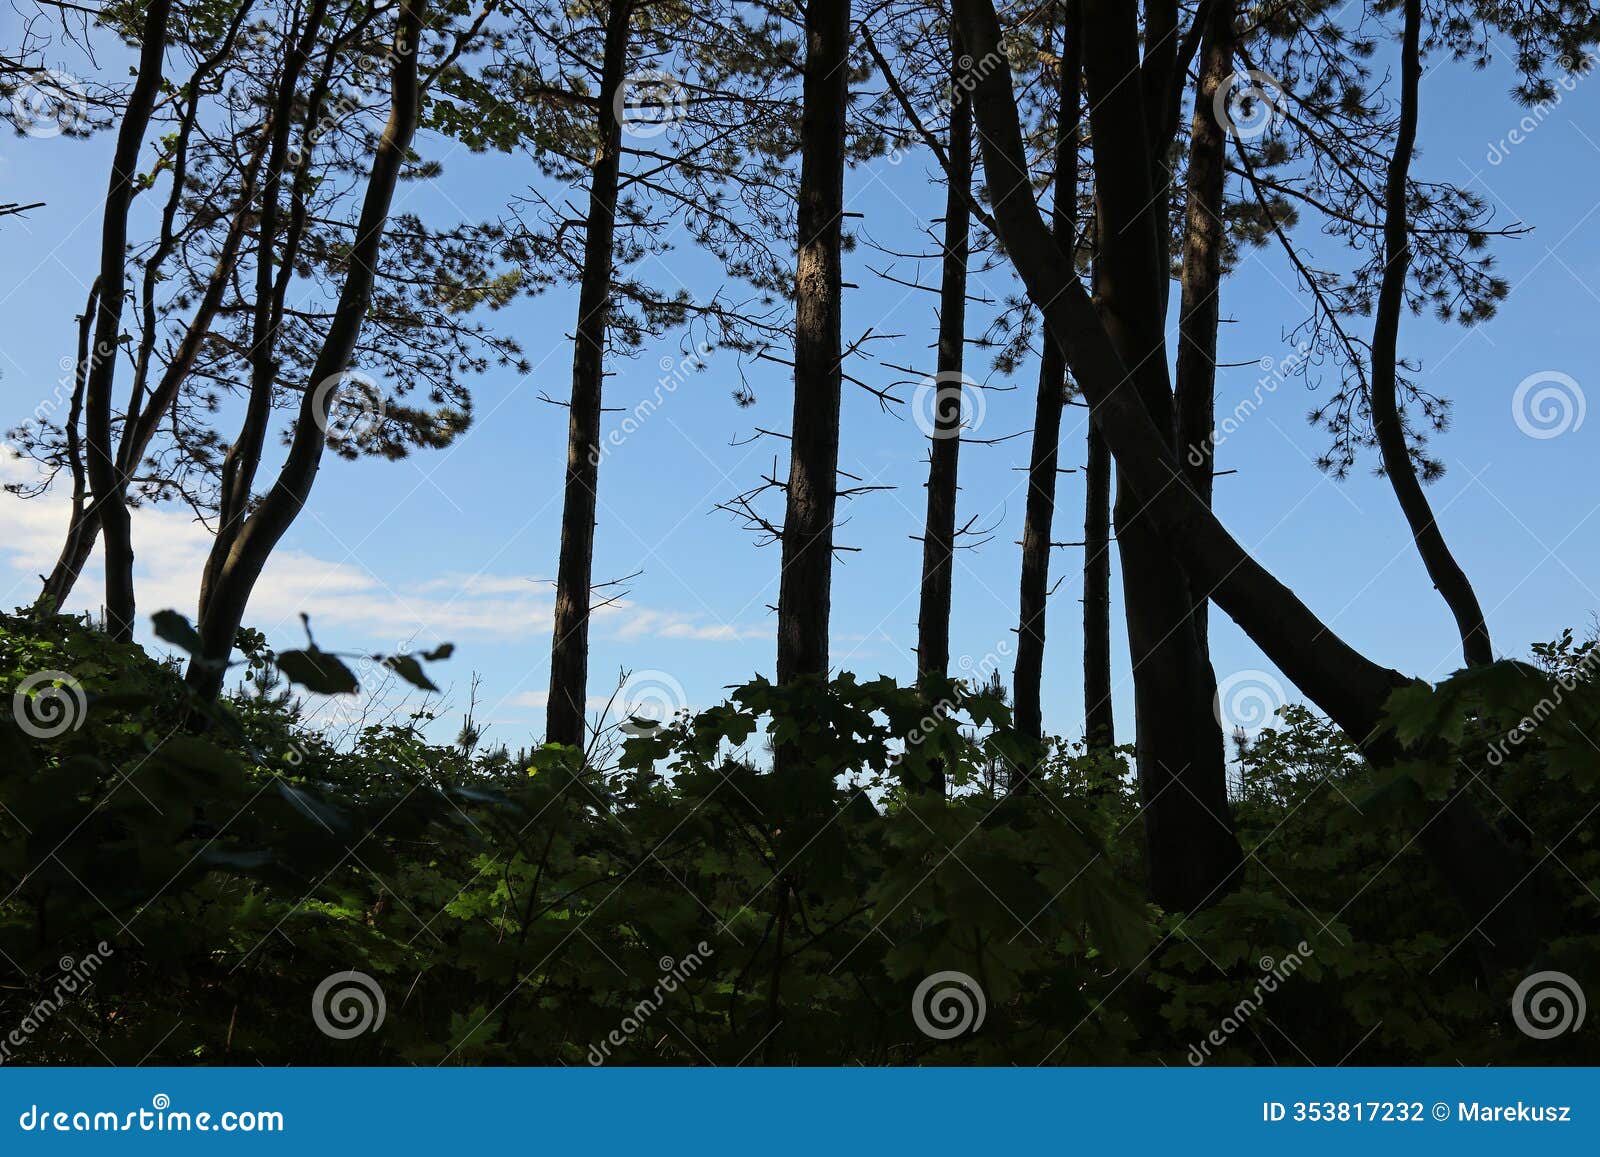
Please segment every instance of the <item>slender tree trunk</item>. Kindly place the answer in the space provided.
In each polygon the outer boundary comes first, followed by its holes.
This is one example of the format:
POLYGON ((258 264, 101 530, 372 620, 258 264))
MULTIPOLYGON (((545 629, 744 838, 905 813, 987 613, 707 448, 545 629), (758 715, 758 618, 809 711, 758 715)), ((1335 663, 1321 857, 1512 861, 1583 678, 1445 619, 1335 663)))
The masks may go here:
MULTIPOLYGON (((1224 742, 1214 708, 1215 680, 1198 634, 1189 586, 1161 530, 1127 473, 1119 470, 1114 511, 1134 686, 1137 757, 1151 896, 1166 908, 1187 911, 1222 898, 1236 874, 1243 855, 1233 832, 1227 796, 1224 742)), ((1162 432, 1168 458, 1173 458, 1174 406, 1166 359, 1164 307, 1168 281, 1161 235, 1165 230, 1164 197, 1153 195, 1145 112, 1139 87, 1121 82, 1137 66, 1134 12, 1109 0, 1085 0, 1085 66, 1095 141, 1129 141, 1122 164, 1114 147, 1104 162, 1096 155, 1101 316, 1145 408, 1162 432)))
POLYGON ((339 379, 348 369, 371 298, 387 218, 397 183, 416 128, 419 109, 417 52, 421 28, 422 0, 401 0, 393 48, 391 111, 377 147, 349 259, 349 269, 302 401, 287 457, 274 484, 241 529, 219 571, 199 625, 203 650, 190 663, 186 679, 199 695, 212 699, 221 691, 227 659, 253 589, 272 550, 293 523, 310 495, 325 444, 328 413, 336 401, 337 389, 317 390, 317 384, 339 379))
MULTIPOLYGON (((782 549, 778 621, 777 676, 781 685, 803 677, 825 677, 828 670, 833 527, 836 504, 841 378, 841 235, 843 204, 845 121, 848 91, 849 0, 811 0, 805 10, 806 52, 800 134, 801 170, 798 196, 795 343, 795 396, 782 549)), ((779 765, 785 763, 785 748, 778 749, 779 765)))
POLYGON ((44 583, 37 605, 42 610, 52 613, 59 612, 75 584, 92 551, 99 532, 98 515, 91 515, 87 501, 87 479, 80 430, 89 363, 93 327, 98 310, 98 279, 91 286, 84 314, 80 317, 73 390, 64 427, 68 467, 72 477, 71 503, 67 535, 57 562, 44 583))
POLYGON ((575 343, 566 474, 545 741, 584 747, 588 638, 605 349, 620 168, 621 125, 613 105, 625 79, 631 0, 613 0, 607 19, 598 107, 600 148, 592 173, 575 343))
POLYGON ((1411 530, 1429 578, 1444 599, 1457 624, 1467 665, 1481 665, 1493 662, 1492 644, 1475 591, 1445 540, 1412 462, 1397 396, 1398 336, 1409 263, 1408 214, 1406 188, 1418 124, 1420 77, 1421 0, 1405 0, 1402 46, 1400 119, 1398 136, 1388 169, 1385 197, 1385 262, 1376 308, 1372 343, 1371 404, 1373 424, 1385 472, 1411 530))
POLYGON ((1112 479, 1112 457, 1101 430, 1091 421, 1086 438, 1084 544, 1083 647, 1085 718, 1085 736, 1089 751, 1106 753, 1116 745, 1111 670, 1110 526, 1112 479))
MULTIPOLYGON (((948 674, 959 454, 966 386, 964 373, 965 315, 970 233, 971 141, 971 106, 966 90, 968 79, 958 35, 951 26, 951 102, 947 149, 950 167, 948 172, 933 409, 934 427, 929 439, 929 462, 918 628, 917 669, 919 679, 942 679, 948 674)), ((943 769, 937 767, 926 788, 941 795, 945 788, 943 769)))
POLYGON ((132 638, 135 614, 131 530, 127 507, 120 498, 126 485, 112 441, 112 400, 125 292, 128 215, 144 138, 163 80, 164 52, 170 0, 152 0, 145 13, 138 71, 118 133, 104 209, 94 342, 85 377, 86 466, 91 488, 100 511, 105 547, 107 633, 118 642, 132 638))
MULTIPOLYGON (((1191 129, 1184 223, 1179 326, 1175 389, 1179 449, 1186 481, 1208 507, 1212 504, 1214 473, 1212 433, 1214 422, 1216 362, 1220 309, 1221 260, 1226 241, 1224 213, 1226 135, 1214 112, 1214 97, 1231 72, 1234 47, 1234 0, 1208 0, 1201 14, 1206 23, 1201 50, 1200 71, 1191 129)), ((1208 655, 1208 600, 1196 596, 1193 611, 1200 647, 1208 655)))
MULTIPOLYGON (((281 277, 276 276, 275 262, 280 198, 284 173, 289 164, 289 146, 300 77, 321 32, 328 0, 314 0, 300 38, 287 55, 265 138, 268 150, 257 232, 255 292, 250 351, 251 385, 239 438, 229 447, 222 463, 216 538, 202 575, 198 608, 203 617, 223 565, 247 515, 250 496, 270 419, 278 368, 277 343, 284 290, 293 265, 294 245, 284 245, 281 277)), ((308 133, 320 116, 320 88, 308 103, 307 119, 308 133)), ((296 181, 309 169, 309 158, 303 157, 296 181)))
MULTIPOLYGON (((1030 457, 1020 577, 1018 642, 1013 687, 1013 710, 1016 729, 1030 754, 1013 781, 1013 789, 1025 790, 1043 750, 1041 683, 1045 648, 1050 553, 1058 467, 1060 432, 1065 395, 1065 356, 1046 331, 1042 345, 1030 457)), ((1077 205, 1081 70, 1081 23, 1078 0, 1066 0, 1058 6, 1063 31, 1057 81, 1057 134, 1055 156, 1053 235, 1068 257, 1074 253, 1077 205)))
MULTIPOLYGON (((1384 719, 1384 707, 1393 691, 1410 681, 1398 672, 1375 664, 1354 650, 1243 549, 1182 480, 1182 471, 1168 440, 1137 393, 1120 388, 1129 372, 1083 287, 1065 273, 1065 262, 1034 206, 1010 70, 999 55, 999 26, 991 0, 954 0, 964 41, 975 57, 1002 61, 978 81, 973 103, 996 230, 1032 299, 1038 304, 1054 337, 1071 353, 1072 367, 1122 473, 1129 476, 1197 591, 1205 591, 1310 700, 1346 732, 1376 766, 1390 766, 1405 756, 1384 719)), ((1477 928, 1483 929, 1499 959, 1524 963, 1540 948, 1535 907, 1525 899, 1535 886, 1522 858, 1505 845, 1463 793, 1453 791, 1419 830, 1417 841, 1477 928)), ((1100 166, 1115 145, 1104 140, 1095 165, 1100 166)))

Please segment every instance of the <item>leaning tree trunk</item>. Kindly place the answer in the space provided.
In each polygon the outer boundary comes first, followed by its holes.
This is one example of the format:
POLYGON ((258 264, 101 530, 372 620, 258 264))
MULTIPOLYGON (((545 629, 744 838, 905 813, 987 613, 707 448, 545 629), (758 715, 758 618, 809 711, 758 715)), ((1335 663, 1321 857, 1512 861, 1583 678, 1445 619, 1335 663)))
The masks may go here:
MULTIPOLYGON (((1122 473, 1129 477, 1197 591, 1205 591, 1302 692, 1341 728, 1375 766, 1391 766, 1405 756, 1383 714, 1390 695, 1411 680, 1357 653, 1244 550, 1182 480, 1182 468, 1138 393, 1120 388, 1129 372, 1083 287, 1065 273, 1066 266, 1032 200, 1025 151, 1009 67, 1000 51, 1000 32, 992 0, 954 0, 964 41, 975 57, 1000 61, 976 85, 974 106, 995 228, 1032 300, 1039 306, 1053 337, 1069 352, 1072 368, 1122 473)), ((1474 925, 1490 938, 1495 955, 1505 961, 1526 962, 1540 948, 1537 914, 1527 899, 1533 877, 1520 855, 1508 848, 1466 796, 1457 790, 1439 805, 1415 837, 1474 925)), ((1096 169, 1120 146, 1103 140, 1096 169)))
MULTIPOLYGON (((1214 707, 1216 684, 1193 614, 1196 600, 1141 492, 1124 471, 1119 471, 1114 512, 1134 687, 1137 759, 1151 896, 1165 908, 1189 911, 1221 898, 1235 880, 1242 858, 1227 800, 1225 749, 1214 707)), ((1138 86, 1121 82, 1137 66, 1134 11, 1109 0, 1085 0, 1085 65, 1094 137, 1110 157, 1095 157, 1101 316, 1121 358, 1132 369, 1130 384, 1162 434, 1167 456, 1173 459, 1173 397, 1167 369, 1164 323, 1167 276, 1160 237, 1166 228, 1164 196, 1155 197, 1143 100, 1138 86), (1105 148, 1113 140, 1128 146, 1105 148)))
MULTIPOLYGON (((1205 21, 1198 81, 1191 128, 1184 221, 1179 329, 1175 384, 1177 443, 1187 483, 1208 507, 1212 505, 1214 474, 1213 433, 1222 253, 1227 239, 1224 215, 1226 133, 1214 112, 1215 96, 1231 72, 1234 47, 1234 0, 1208 0, 1200 17, 1205 21)), ((1200 646, 1208 656, 1208 600, 1196 596, 1193 614, 1200 646)))
POLYGON ((800 135, 801 169, 797 213, 798 246, 795 327, 795 393, 778 608, 777 677, 781 685, 806 676, 825 677, 828 669, 830 598, 841 388, 841 265, 845 124, 848 89, 849 0, 812 0, 805 10, 806 51, 800 135))
MULTIPOLYGON (((949 30, 952 62, 947 184, 935 378, 933 384, 928 480, 918 625, 917 670, 919 680, 944 678, 948 674, 959 453, 967 385, 964 375, 965 313, 970 234, 971 142, 971 110, 966 88, 969 82, 958 37, 953 27, 949 30)), ((945 787, 942 767, 936 765, 925 789, 942 795, 945 787)))
POLYGON ((67 463, 72 479, 69 522, 64 544, 50 575, 46 577, 37 605, 42 611, 59 612, 89 558, 99 531, 98 514, 91 514, 87 500, 88 488, 80 431, 89 364, 93 325, 98 309, 98 283, 98 279, 91 285, 84 315, 80 317, 74 385, 64 429, 67 463))
POLYGON ((1397 398, 1398 334, 1409 262, 1407 182, 1417 129, 1422 68, 1420 54, 1421 0, 1406 0, 1402 43, 1400 120, 1397 141, 1389 163, 1385 196, 1385 263, 1376 306, 1371 354, 1371 413, 1384 470, 1408 523, 1427 572, 1456 621, 1467 665, 1480 665, 1494 662, 1491 641, 1475 591, 1445 540, 1412 462, 1397 398))
POLYGON ((106 630, 113 640, 126 641, 132 638, 135 611, 130 517, 125 503, 119 500, 128 482, 118 468, 117 452, 112 445, 112 401, 124 299, 128 216, 144 138, 163 79, 164 51, 171 0, 154 0, 146 10, 137 75, 118 133, 104 208, 94 342, 90 351, 84 389, 87 473, 103 529, 106 581, 106 630))
POLYGON ((325 443, 328 414, 337 400, 338 388, 318 389, 317 384, 338 380, 348 370, 372 296, 387 218, 401 171, 415 133, 419 110, 418 67, 417 57, 423 0, 401 0, 392 51, 391 112, 377 146, 349 259, 349 269, 302 400, 288 454, 274 484, 244 524, 221 565, 200 621, 201 651, 191 661, 185 678, 200 696, 213 699, 220 692, 229 655, 249 599, 270 554, 302 510, 315 481, 325 443))
POLYGON ((598 107, 600 150, 592 171, 575 341, 566 471, 545 741, 580 747, 584 745, 588 641, 605 349, 620 168, 621 126, 615 106, 625 78, 632 0, 613 0, 607 19, 598 107))
MULTIPOLYGON (((1025 791, 1043 751, 1041 686, 1045 646, 1050 554, 1058 468, 1060 430, 1065 399, 1065 357, 1047 332, 1042 347, 1029 466, 1020 578, 1018 643, 1013 686, 1013 710, 1016 729, 1028 753, 1011 786, 1025 791)), ((1064 36, 1058 68, 1053 236, 1069 257, 1073 254, 1078 190, 1078 145, 1080 114, 1081 22, 1078 0, 1066 0, 1060 7, 1064 36)))

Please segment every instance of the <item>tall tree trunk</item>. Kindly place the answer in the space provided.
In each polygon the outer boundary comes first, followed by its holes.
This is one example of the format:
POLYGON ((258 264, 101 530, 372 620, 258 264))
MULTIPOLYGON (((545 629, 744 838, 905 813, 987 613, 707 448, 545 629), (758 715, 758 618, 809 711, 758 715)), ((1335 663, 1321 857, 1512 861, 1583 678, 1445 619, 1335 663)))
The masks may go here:
MULTIPOLYGON (((1192 120, 1184 220, 1180 307, 1175 386, 1177 441, 1186 480, 1197 496, 1209 507, 1212 503, 1214 475, 1212 434, 1214 422, 1216 363, 1220 309, 1221 260, 1226 241, 1224 213, 1226 135, 1214 112, 1214 97, 1231 72, 1234 47, 1234 0, 1207 0, 1200 17, 1206 21, 1201 48, 1200 70, 1192 120)), ((1208 600, 1196 596, 1193 611, 1200 648, 1208 655, 1208 600)))
MULTIPOLYGON (((919 679, 943 679, 948 674, 959 454, 966 383, 964 375, 965 313, 970 234, 971 142, 971 108, 966 88, 969 83, 958 36, 953 26, 949 29, 951 57, 951 101, 947 148, 949 161, 945 214, 932 430, 929 439, 929 463, 918 625, 917 670, 919 679)), ((945 788, 943 768, 936 768, 926 788, 941 795, 945 788)))
POLYGON ((146 10, 137 75, 119 128, 104 209, 94 340, 85 377, 86 466, 91 489, 101 509, 106 573, 106 629, 112 640, 126 641, 132 638, 135 614, 131 530, 126 504, 118 499, 126 486, 112 442, 112 401, 124 299, 128 217, 143 140, 161 87, 170 0, 153 0, 146 10))
POLYGON ((841 235, 843 204, 845 124, 848 89, 849 0, 811 0, 805 10, 806 49, 800 134, 801 170, 798 198, 795 339, 795 389, 778 608, 777 678, 781 685, 805 676, 826 677, 828 667, 833 528, 836 500, 841 381, 841 235))
MULTIPOLYGON (((202 575, 199 603, 202 618, 223 565, 247 517, 251 492, 270 418, 278 368, 277 345, 284 295, 294 262, 296 246, 292 236, 283 247, 281 263, 275 263, 280 199, 284 173, 290 162, 290 141, 300 77, 321 32, 328 0, 313 0, 301 37, 287 54, 267 130, 263 135, 268 151, 259 218, 250 354, 251 384, 240 434, 225 454, 221 470, 216 538, 202 575)), ((307 104, 307 133, 319 122, 321 100, 326 84, 319 84, 307 104)), ((310 143, 295 178, 297 184, 307 178, 310 143)))
MULTIPOLYGON (((1050 554, 1058 468, 1060 430, 1065 396, 1065 356, 1046 330, 1042 344, 1028 476, 1020 578, 1018 643, 1013 686, 1014 723, 1030 754, 1013 781, 1013 787, 1024 791, 1042 753, 1043 736, 1041 686, 1045 646, 1050 554)), ((1077 207, 1081 69, 1080 0, 1066 0, 1058 5, 1063 38, 1057 76, 1057 128, 1054 181, 1053 236, 1070 259, 1074 251, 1077 207)))
POLYGON ((607 19, 598 107, 600 148, 592 171, 575 343, 564 499, 545 741, 584 747, 588 637, 605 352, 620 168, 621 124, 614 106, 625 77, 632 0, 613 0, 607 19))
POLYGON ((1385 263, 1376 307, 1372 342, 1371 403, 1373 425, 1385 472, 1411 530, 1429 578, 1444 599, 1457 624, 1467 665, 1493 663, 1492 644, 1475 591, 1445 540, 1412 462, 1397 398, 1398 336, 1409 263, 1408 214, 1406 188, 1415 142, 1419 112, 1421 9, 1421 0, 1405 0, 1401 63, 1401 99, 1398 135, 1388 169, 1385 196, 1385 263))
POLYGON ((263 497, 256 511, 246 520, 223 561, 200 621, 202 652, 191 660, 186 680, 202 697, 213 698, 221 691, 227 659, 253 589, 270 554, 303 508, 313 486, 326 440, 327 415, 336 401, 337 389, 317 389, 317 384, 337 380, 348 370, 373 291, 384 231, 394 192, 417 126, 419 103, 417 55, 423 0, 401 0, 393 45, 391 111, 377 147, 349 259, 349 269, 302 400, 289 451, 273 487, 263 497))
POLYGON ((93 325, 98 311, 98 279, 91 285, 85 311, 80 317, 73 389, 64 428, 67 462, 72 478, 72 488, 68 529, 64 544, 50 575, 46 578, 36 606, 52 614, 60 611, 87 561, 99 532, 98 514, 91 515, 87 500, 88 486, 80 430, 89 365, 93 325))
POLYGON ((1107 752, 1116 745, 1111 669, 1110 528, 1112 477, 1112 457, 1101 430, 1091 421, 1086 436, 1084 543, 1083 645, 1083 675, 1086 743, 1091 752, 1107 752))
MULTIPOLYGON (((974 57, 1001 61, 979 80, 974 96, 974 111, 997 234, 1054 336, 1071 355, 1072 368, 1123 474, 1129 477, 1197 591, 1205 591, 1310 700, 1346 732, 1376 766, 1390 766, 1405 756, 1383 716, 1391 693, 1410 681, 1398 672, 1375 664, 1354 650, 1246 552, 1182 480, 1182 471, 1169 442, 1138 393, 1120 388, 1129 372, 1083 287, 1065 273, 1065 262, 1034 206, 1010 69, 1000 52, 1000 34, 992 0, 954 0, 964 41, 974 57)), ((1465 795, 1456 790, 1441 804, 1415 837, 1475 926, 1486 933, 1500 959, 1525 963, 1540 947, 1534 906, 1523 901, 1533 877, 1520 856, 1505 845, 1465 795)), ((1114 137, 1096 155, 1096 169, 1116 146, 1114 137)))
MULTIPOLYGON (((1166 908, 1188 911, 1221 898, 1236 875, 1243 855, 1233 832, 1227 796, 1224 742, 1214 708, 1215 680, 1198 635, 1188 583, 1159 527, 1126 471, 1119 471, 1114 511, 1134 686, 1137 759, 1151 896, 1166 908)), ((1174 407, 1166 360, 1164 309, 1168 279, 1164 261, 1165 197, 1154 195, 1144 104, 1139 87, 1121 82, 1137 67, 1135 13, 1112 0, 1085 0, 1085 66, 1095 141, 1128 141, 1130 145, 1095 159, 1101 316, 1145 408, 1162 433, 1167 456, 1173 459, 1174 407)))

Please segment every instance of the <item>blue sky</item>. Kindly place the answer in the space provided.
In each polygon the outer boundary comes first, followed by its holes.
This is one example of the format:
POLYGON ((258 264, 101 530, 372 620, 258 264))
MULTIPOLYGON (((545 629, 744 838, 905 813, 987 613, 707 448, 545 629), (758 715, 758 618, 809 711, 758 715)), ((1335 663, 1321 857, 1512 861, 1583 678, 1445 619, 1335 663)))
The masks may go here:
MULTIPOLYGON (((1433 391, 1454 398, 1454 426, 1432 444, 1449 471, 1430 491, 1437 514, 1482 600, 1499 653, 1516 655, 1600 610, 1600 498, 1589 484, 1600 415, 1553 437, 1529 437, 1514 420, 1513 394, 1531 374, 1560 373, 1592 392, 1600 301, 1600 139, 1595 78, 1578 80, 1556 108, 1532 115, 1509 99, 1510 73, 1441 63, 1424 80, 1419 176, 1465 183, 1495 206, 1497 224, 1526 223, 1532 234, 1493 243, 1513 292, 1495 319, 1472 330, 1408 316, 1400 340, 1433 391)), ((456 656, 439 669, 454 725, 472 672, 483 676, 478 713, 493 739, 517 745, 542 732, 566 431, 565 412, 538 399, 568 391, 575 294, 561 289, 493 316, 524 344, 533 373, 492 372, 477 386, 476 425, 452 447, 399 462, 326 460, 310 504, 269 567, 247 620, 283 647, 300 641, 296 612, 310 612, 322 646, 356 650, 455 642, 456 656)), ((595 581, 643 572, 593 626, 590 695, 603 698, 626 667, 699 707, 773 663, 778 556, 713 507, 787 461, 783 442, 749 438, 754 428, 788 429, 792 393, 785 366, 753 368, 754 407, 735 407, 732 358, 713 357, 707 371, 685 380, 601 465, 595 581)), ((1312 465, 1325 440, 1304 418, 1314 399, 1297 378, 1281 385, 1219 450, 1218 512, 1239 540, 1345 638, 1374 659, 1426 678, 1447 675, 1460 658, 1453 624, 1419 564, 1388 486, 1361 461, 1349 482, 1332 482, 1312 465)), ((97 261, 98 218, 111 140, 0 138, 2 198, 48 204, 2 224, 8 259, 0 279, 0 425, 13 426, 53 393, 74 343, 73 320, 97 261)), ((908 678, 913 669, 926 441, 907 408, 886 416, 871 395, 846 384, 841 469, 896 488, 845 503, 838 542, 861 549, 842 558, 834 577, 833 663, 843 670, 908 678)), ((991 541, 956 562, 952 656, 961 671, 997 664, 1010 681, 1027 439, 963 447, 959 521, 993 528, 991 541)), ((846 260, 845 335, 897 333, 849 369, 878 386, 905 376, 875 364, 931 365, 935 298, 874 277, 889 260, 863 243, 846 260)), ((1223 291, 1222 363, 1284 358, 1308 305, 1280 253, 1251 252, 1223 291)), ((939 216, 944 198, 923 155, 851 172, 846 186, 855 227, 890 249, 930 249, 917 224, 939 216)), ((534 176, 521 159, 476 156, 435 138, 422 148, 446 164, 442 178, 404 187, 400 206, 436 221, 490 217, 534 176)), ((1081 550, 1055 551, 1044 693, 1047 728, 1073 737, 1081 730, 1081 550)), ((136 523, 141 612, 192 608, 205 535, 185 509, 141 512, 136 523)), ((1 498, 0 583, 8 606, 31 601, 65 526, 60 503, 1 498)), ((1224 686, 1260 688, 1269 701, 1299 698, 1225 616, 1213 615, 1214 662, 1224 686)), ((985 354, 969 352, 969 374, 1017 390, 985 393, 979 439, 1023 431, 1031 420, 1036 368, 1030 364, 1009 383, 990 377, 985 354)), ((613 364, 606 404, 630 409, 655 391, 677 337, 613 364)), ((713 265, 685 243, 671 255, 647 260, 637 274, 708 295, 719 283, 713 265)), ((1061 479, 1056 539, 1081 538, 1082 474, 1061 479)), ((1218 413, 1254 392, 1263 371, 1250 364, 1219 371, 1218 413)), ((1131 739, 1131 686, 1119 626, 1115 674, 1121 735, 1131 739)), ((1084 410, 1067 410, 1061 464, 1081 466, 1084 410)), ((973 291, 1001 300, 1018 289, 1004 266, 974 278, 973 291)), ((1337 265, 1338 243, 1300 228, 1299 240, 1337 265)), ((79 606, 98 606, 98 569, 75 592, 79 606)), ((135 233, 150 226, 152 204, 135 213, 135 233)), ((900 260, 895 275, 914 278, 914 263, 900 260)))

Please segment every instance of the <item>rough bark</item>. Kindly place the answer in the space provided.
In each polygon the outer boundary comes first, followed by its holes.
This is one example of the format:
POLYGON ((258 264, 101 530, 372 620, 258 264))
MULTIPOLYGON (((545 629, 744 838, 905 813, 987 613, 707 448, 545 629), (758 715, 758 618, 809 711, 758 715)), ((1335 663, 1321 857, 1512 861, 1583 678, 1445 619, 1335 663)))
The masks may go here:
MULTIPOLYGON (((1013 712, 1016 729, 1031 753, 1013 780, 1013 789, 1025 790, 1041 752, 1043 736, 1041 686, 1045 647, 1050 554, 1058 468, 1060 432, 1065 395, 1065 357, 1047 333, 1042 348, 1030 455, 1020 577, 1018 642, 1013 684, 1013 712)), ((1081 73, 1081 20, 1078 0, 1068 0, 1060 5, 1063 36, 1057 76, 1057 126, 1052 233, 1058 243, 1069 256, 1074 250, 1079 171, 1078 158, 1081 73)))
MULTIPOLYGON (((995 226, 1031 298, 1038 304, 1053 335, 1070 354, 1071 366, 1123 474, 1129 476, 1197 591, 1205 591, 1309 699, 1351 737, 1376 766, 1392 765, 1402 755, 1382 715, 1391 692, 1410 681, 1355 651, 1237 543, 1200 499, 1183 483, 1181 467, 1139 394, 1119 388, 1128 372, 1081 284, 1064 275, 1065 265, 1033 203, 1010 69, 1003 63, 979 81, 973 100, 995 226)), ((1417 841, 1466 912, 1491 939, 1500 958, 1525 961, 1539 948, 1533 907, 1514 896, 1530 877, 1521 858, 1503 843, 1466 796, 1455 791, 1418 831, 1417 841)), ((954 0, 964 41, 976 58, 998 50, 999 28, 991 0, 954 0)))
POLYGON ((1398 336, 1409 263, 1409 217, 1405 194, 1419 116, 1421 5, 1420 0, 1405 0, 1402 46, 1400 119, 1397 138, 1387 171, 1384 238, 1386 258, 1376 307, 1371 354, 1371 408, 1373 425, 1385 472, 1409 526, 1428 575, 1454 617, 1468 666, 1493 663, 1492 644, 1475 591, 1445 540, 1414 467, 1397 398, 1398 336))
POLYGON ((251 594, 271 552, 295 520, 310 495, 325 445, 328 413, 336 401, 337 389, 319 390, 317 384, 338 379, 348 369, 371 298, 385 226, 399 176, 416 129, 419 107, 417 50, 421 27, 422 0, 401 0, 393 48, 391 110, 375 153, 349 259, 349 270, 305 391, 288 453, 275 483, 245 522, 221 566, 200 622, 202 650, 190 663, 186 679, 201 697, 214 698, 220 691, 232 645, 251 594))
MULTIPOLYGON (((917 677, 941 679, 948 674, 960 440, 966 385, 964 374, 965 314, 970 237, 971 111, 966 89, 968 82, 958 35, 950 29, 951 69, 951 103, 947 144, 948 168, 932 419, 918 622, 917 677)), ((941 794, 945 786, 942 770, 936 768, 926 788, 941 794)))
MULTIPOLYGON (((1224 208, 1226 132, 1214 113, 1214 97, 1231 72, 1234 47, 1234 0, 1207 0, 1198 83, 1191 128, 1184 221, 1178 344, 1175 362, 1175 396, 1178 446, 1187 483, 1208 507, 1212 504, 1214 475, 1213 432, 1222 255, 1226 242, 1224 208)), ((1208 601, 1198 597, 1193 608, 1199 645, 1208 655, 1208 601)))
MULTIPOLYGON (((1214 708, 1215 680, 1193 617, 1195 601, 1159 526, 1126 471, 1118 471, 1114 512, 1134 687, 1137 763, 1151 897, 1167 908, 1189 911, 1226 894, 1243 855, 1233 832, 1226 788, 1225 748, 1214 708)), ((1164 320, 1168 280, 1165 262, 1165 197, 1152 188, 1151 146, 1141 88, 1121 81, 1138 67, 1134 12, 1108 0, 1085 0, 1085 68, 1094 140, 1126 142, 1125 147, 1102 148, 1095 159, 1100 317, 1124 364, 1130 367, 1129 383, 1160 430, 1167 457, 1173 458, 1174 402, 1167 367, 1164 320)))
POLYGON ((584 747, 588 639, 605 352, 620 164, 621 125, 614 106, 625 77, 632 0, 613 0, 607 17, 598 108, 600 149, 592 170, 575 341, 566 471, 545 741, 584 747))
POLYGON ((146 9, 137 74, 118 132, 103 216, 96 319, 85 379, 86 466, 91 490, 102 507, 100 515, 105 547, 107 633, 116 641, 131 640, 134 623, 133 555, 127 506, 107 498, 120 493, 126 482, 118 468, 118 457, 112 443, 112 400, 125 292, 128 212, 135 190, 139 157, 163 77, 164 49, 171 0, 154 0, 146 9))
POLYGON ((849 24, 849 0, 813 0, 805 9, 806 50, 800 135, 801 165, 797 215, 798 246, 795 329, 795 390, 778 609, 777 678, 783 684, 804 676, 825 677, 828 669, 833 527, 836 499, 841 379, 841 241, 849 24))

